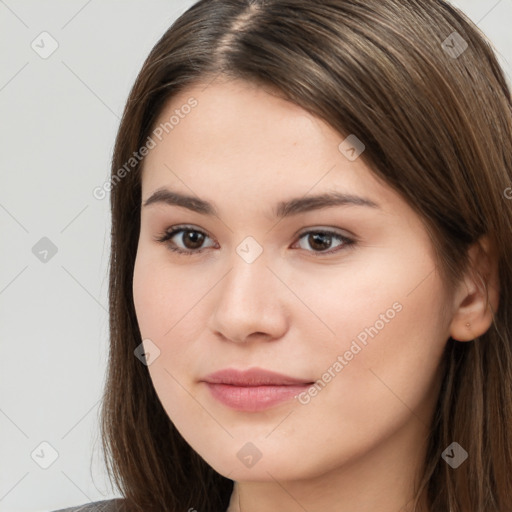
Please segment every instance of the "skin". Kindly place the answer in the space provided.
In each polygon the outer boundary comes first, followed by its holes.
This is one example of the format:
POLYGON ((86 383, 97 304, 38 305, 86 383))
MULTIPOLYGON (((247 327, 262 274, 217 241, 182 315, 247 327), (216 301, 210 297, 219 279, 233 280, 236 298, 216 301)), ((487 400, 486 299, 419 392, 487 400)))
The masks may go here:
MULTIPOLYGON (((337 148, 344 138, 327 124, 262 87, 236 80, 189 87, 169 101, 156 124, 164 122, 192 96, 199 102, 146 156, 142 178, 142 202, 162 186, 212 202, 218 210, 218 217, 193 212, 179 206, 156 203, 141 208, 141 228, 133 279, 134 302, 141 335, 159 348, 161 354, 147 367, 162 405, 184 438, 216 471, 236 482, 228 512, 245 512, 283 511, 396 512, 405 508, 414 495, 413 486, 424 458, 429 427, 439 389, 441 355, 449 337, 466 342, 487 331, 493 318, 478 283, 468 275, 456 290, 446 290, 435 264, 431 242, 419 217, 394 190, 376 179, 361 157, 351 161, 337 148), (218 402, 200 379, 219 369, 260 367, 311 381, 317 380, 349 349, 354 339, 397 302, 403 307, 305 406, 295 398, 261 412, 238 412, 218 402), (279 201, 337 190, 371 199, 380 207, 332 206, 276 220, 270 213, 279 201), (203 244, 192 244, 183 231, 172 237, 175 245, 187 251, 205 250, 190 256, 173 253, 166 244, 155 240, 171 227, 183 224, 206 234, 203 244), (333 245, 319 248, 303 231, 317 232, 324 228, 356 240, 356 245, 346 246, 336 236, 326 239, 333 245), (235 250, 247 236, 252 236, 264 251, 253 263, 247 263, 235 250), (263 454, 256 464, 247 468, 236 454, 249 441, 263 454)), ((496 275, 485 254, 475 247, 471 253, 483 277, 496 275)), ((491 304, 497 308, 497 282, 491 290, 491 304)))

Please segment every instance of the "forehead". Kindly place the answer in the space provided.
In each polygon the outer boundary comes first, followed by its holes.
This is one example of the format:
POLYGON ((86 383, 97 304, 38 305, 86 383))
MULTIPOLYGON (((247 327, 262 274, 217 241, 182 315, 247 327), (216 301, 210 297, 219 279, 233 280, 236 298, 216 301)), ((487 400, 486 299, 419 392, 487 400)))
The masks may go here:
POLYGON ((225 200, 229 197, 258 197, 259 202, 277 202, 278 198, 324 192, 331 189, 352 194, 379 197, 379 203, 390 203, 400 199, 392 190, 374 176, 361 157, 351 161, 339 149, 344 137, 326 123, 295 104, 285 100, 278 93, 244 81, 235 80, 190 86, 169 100, 162 110, 153 128, 153 133, 159 129, 159 137, 152 136, 157 144, 145 158, 142 177, 143 199, 158 188, 166 185, 183 192, 213 198, 217 191, 223 191, 225 200))

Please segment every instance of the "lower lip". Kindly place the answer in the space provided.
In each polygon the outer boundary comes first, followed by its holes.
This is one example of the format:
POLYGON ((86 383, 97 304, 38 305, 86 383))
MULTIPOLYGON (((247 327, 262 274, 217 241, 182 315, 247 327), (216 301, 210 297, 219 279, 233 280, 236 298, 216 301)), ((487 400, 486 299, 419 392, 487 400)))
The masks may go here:
POLYGON ((309 388, 312 384, 298 385, 270 385, 246 387, 221 384, 206 383, 213 396, 219 401, 225 405, 239 411, 250 412, 254 412, 261 411, 283 402, 290 400, 302 392, 309 388))

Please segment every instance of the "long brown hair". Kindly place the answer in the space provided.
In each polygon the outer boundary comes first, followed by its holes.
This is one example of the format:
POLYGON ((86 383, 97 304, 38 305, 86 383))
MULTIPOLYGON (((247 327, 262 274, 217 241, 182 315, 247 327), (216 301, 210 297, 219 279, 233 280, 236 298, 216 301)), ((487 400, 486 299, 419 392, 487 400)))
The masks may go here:
POLYGON ((429 439, 429 447, 414 505, 415 511, 421 494, 427 493, 431 512, 511 512, 512 504, 512 220, 512 126, 511 92, 489 41, 463 13, 441 0, 201 0, 184 13, 162 36, 145 61, 128 98, 114 148, 110 188, 112 221, 109 298, 110 310, 110 354, 105 392, 101 412, 101 434, 109 474, 125 498, 130 511, 225 511, 234 483, 216 472, 185 442, 166 414, 154 390, 147 368, 133 354, 141 339, 132 296, 132 279, 140 226, 141 187, 140 176, 143 160, 126 164, 147 141, 166 102, 189 85, 209 82, 217 76, 239 78, 280 91, 286 98, 330 124, 343 137, 353 134, 364 143, 363 161, 416 211, 428 229, 447 291, 452 290, 468 267, 468 248, 486 234, 492 240, 499 269, 500 297, 491 328, 483 335, 467 344, 448 339, 443 360, 443 380, 429 439), (469 453, 469 460, 454 471, 441 459, 441 452, 455 440, 469 453))

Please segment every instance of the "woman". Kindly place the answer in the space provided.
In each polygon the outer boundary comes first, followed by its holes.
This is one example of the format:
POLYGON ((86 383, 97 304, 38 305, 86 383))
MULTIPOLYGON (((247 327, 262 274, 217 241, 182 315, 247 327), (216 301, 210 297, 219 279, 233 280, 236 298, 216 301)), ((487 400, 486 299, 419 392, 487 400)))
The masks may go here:
POLYGON ((111 179, 102 189, 112 193, 112 244, 110 278, 111 353, 102 413, 102 435, 110 473, 124 497, 69 510, 260 512, 264 511, 501 512, 512 511, 512 332, 512 268, 508 257, 512 252, 512 112, 510 91, 488 41, 463 14, 442 0, 201 0, 180 17, 153 48, 128 98, 115 146, 111 179))

